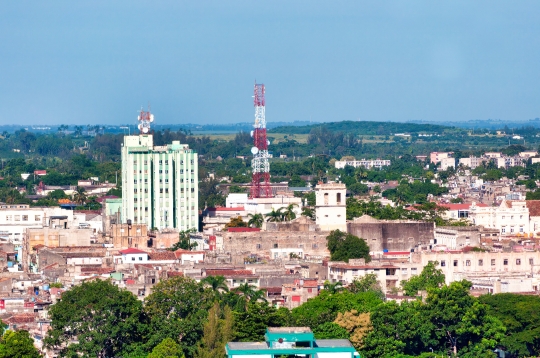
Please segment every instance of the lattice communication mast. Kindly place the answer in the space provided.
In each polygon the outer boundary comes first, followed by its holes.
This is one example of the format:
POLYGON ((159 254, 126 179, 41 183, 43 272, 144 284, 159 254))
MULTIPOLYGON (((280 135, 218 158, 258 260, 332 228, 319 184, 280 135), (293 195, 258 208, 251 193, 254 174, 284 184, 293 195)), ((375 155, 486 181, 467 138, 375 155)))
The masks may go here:
POLYGON ((254 89, 254 96, 255 118, 254 129, 251 133, 254 140, 254 145, 251 150, 253 155, 252 164, 251 198, 271 197, 272 193, 270 185, 270 176, 269 172, 270 168, 268 159, 269 157, 268 148, 269 142, 267 139, 265 113, 265 88, 264 84, 255 84, 254 89))
POLYGON ((154 115, 150 113, 150 108, 148 111, 144 111, 141 107, 140 115, 139 113, 138 119, 139 123, 138 128, 140 132, 140 134, 145 134, 149 133, 150 129, 150 125, 154 120, 154 115))

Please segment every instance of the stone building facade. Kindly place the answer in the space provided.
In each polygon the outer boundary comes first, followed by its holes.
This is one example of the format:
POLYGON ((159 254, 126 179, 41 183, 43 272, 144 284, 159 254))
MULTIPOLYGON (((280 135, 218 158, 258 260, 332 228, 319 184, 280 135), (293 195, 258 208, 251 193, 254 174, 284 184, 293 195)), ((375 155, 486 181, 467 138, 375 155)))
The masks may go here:
POLYGON ((366 215, 347 222, 347 232, 364 239, 370 248, 370 252, 376 254, 384 252, 384 250, 391 251, 410 251, 420 245, 431 245, 434 238, 434 224, 428 222, 406 221, 384 221, 375 219, 366 215))

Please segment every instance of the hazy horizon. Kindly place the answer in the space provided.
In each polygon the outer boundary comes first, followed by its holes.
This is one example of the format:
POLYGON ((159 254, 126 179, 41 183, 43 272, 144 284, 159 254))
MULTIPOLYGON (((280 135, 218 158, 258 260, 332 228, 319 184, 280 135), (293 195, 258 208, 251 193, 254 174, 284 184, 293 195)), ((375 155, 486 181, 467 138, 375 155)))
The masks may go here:
POLYGON ((13 2, 4 4, 0 24, 3 54, 0 60, 0 125, 135 124, 138 110, 150 104, 157 123, 165 125, 245 123, 253 120, 252 92, 254 80, 266 84, 268 122, 363 120, 386 122, 428 121, 441 124, 493 118, 507 122, 526 121, 540 116, 539 104, 540 2, 468 1, 336 1, 259 2, 239 1, 230 4, 214 1, 191 2, 166 0, 153 3, 138 1, 84 1, 72 3, 54 0, 45 3, 13 2))

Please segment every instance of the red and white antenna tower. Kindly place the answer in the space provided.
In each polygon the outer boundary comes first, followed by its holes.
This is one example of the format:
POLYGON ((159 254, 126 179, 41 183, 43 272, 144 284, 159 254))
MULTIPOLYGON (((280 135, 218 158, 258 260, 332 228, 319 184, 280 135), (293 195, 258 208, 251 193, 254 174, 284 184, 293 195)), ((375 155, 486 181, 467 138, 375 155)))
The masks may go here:
POLYGON ((139 123, 138 128, 140 132, 140 134, 146 134, 150 132, 150 123, 154 121, 154 115, 150 113, 150 107, 148 111, 144 111, 141 107, 140 115, 139 113, 138 119, 139 123))
POLYGON ((265 108, 265 88, 264 84, 255 84, 254 89, 254 96, 255 118, 254 129, 251 133, 254 140, 254 145, 251 150, 253 155, 252 166, 251 198, 271 197, 272 193, 270 185, 270 176, 269 172, 270 168, 268 159, 269 157, 268 148, 269 142, 267 139, 266 131, 265 108))

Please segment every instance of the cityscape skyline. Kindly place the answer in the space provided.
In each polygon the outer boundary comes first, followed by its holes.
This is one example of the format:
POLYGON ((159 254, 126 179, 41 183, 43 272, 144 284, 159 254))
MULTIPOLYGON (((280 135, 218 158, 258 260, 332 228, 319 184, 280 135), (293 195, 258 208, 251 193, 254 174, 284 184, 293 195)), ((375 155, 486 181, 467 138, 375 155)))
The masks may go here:
POLYGON ((440 123, 478 119, 524 120, 538 117, 539 74, 536 65, 540 57, 539 39, 535 35, 539 29, 540 4, 530 1, 511 4, 500 1, 443 1, 435 4, 427 1, 401 2, 345 1, 331 4, 307 1, 260 3, 241 1, 230 4, 206 1, 196 3, 164 1, 157 4, 121 1, 113 4, 103 1, 72 4, 69 8, 58 0, 43 4, 10 3, 5 5, 0 18, 0 35, 5 55, 0 60, 2 110, 0 114, 0 125, 15 124, 29 125, 75 123, 94 124, 134 124, 138 109, 149 105, 161 123, 244 123, 253 121, 252 88, 255 79, 267 86, 268 122, 365 120, 374 121, 435 121, 440 123))

